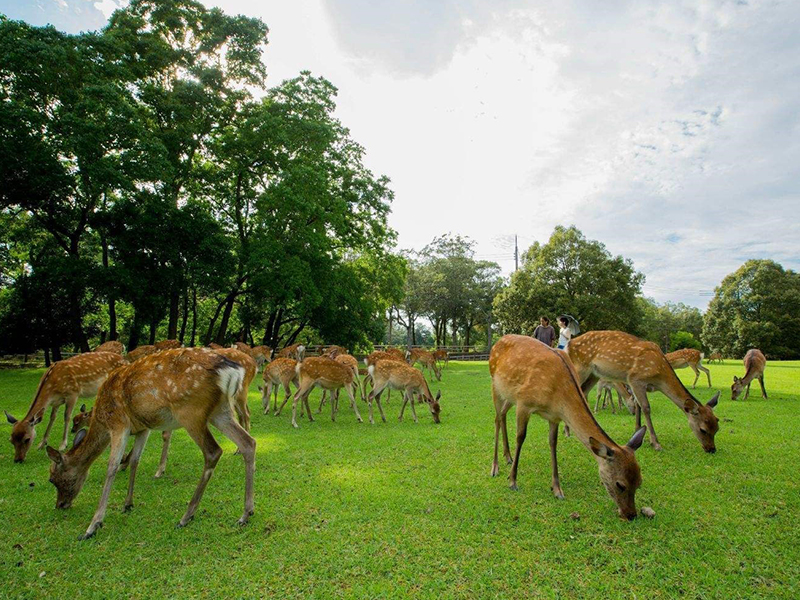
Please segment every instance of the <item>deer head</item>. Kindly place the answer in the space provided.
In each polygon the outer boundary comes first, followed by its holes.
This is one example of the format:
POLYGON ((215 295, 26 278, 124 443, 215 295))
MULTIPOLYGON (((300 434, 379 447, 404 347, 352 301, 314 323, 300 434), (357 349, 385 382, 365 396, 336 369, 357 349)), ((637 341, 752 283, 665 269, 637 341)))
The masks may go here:
POLYGON ((78 413, 73 418, 73 423, 71 433, 77 433, 83 428, 88 426, 89 421, 91 417, 92 411, 87 409, 85 404, 82 404, 80 408, 78 413))
POLYGON ((429 407, 433 420, 435 424, 440 424, 440 407, 439 400, 441 396, 441 392, 439 389, 435 398, 426 398, 426 401, 429 407))
POLYGON ((735 401, 742 392, 744 388, 743 380, 734 375, 734 381, 731 387, 731 400, 735 401))
POLYGON ((74 450, 81 444, 87 433, 87 429, 82 429, 76 434, 71 451, 65 454, 47 445, 47 452, 52 463, 50 467, 50 476, 49 481, 57 488, 57 496, 56 509, 67 509, 71 507, 73 501, 84 485, 89 469, 89 463, 85 461, 77 461, 73 459, 74 450))
POLYGON ((642 444, 646 430, 642 426, 631 438, 625 446, 613 448, 597 440, 593 437, 589 438, 590 449, 595 454, 598 464, 600 478, 609 495, 617 506, 620 517, 632 521, 637 515, 635 500, 636 490, 641 486, 641 475, 639 466, 634 453, 642 444))
POLYGON ((5 410, 6 417, 9 424, 13 425, 10 440, 15 449, 14 458, 14 462, 19 463, 23 462, 35 438, 35 425, 39 423, 42 419, 43 412, 38 413, 28 420, 18 420, 5 410))
POLYGON ((690 427, 706 452, 711 453, 716 453, 715 436, 719 428, 718 419, 712 410, 717 405, 720 394, 718 391, 705 406, 693 398, 686 398, 684 405, 684 412, 686 413, 690 427))

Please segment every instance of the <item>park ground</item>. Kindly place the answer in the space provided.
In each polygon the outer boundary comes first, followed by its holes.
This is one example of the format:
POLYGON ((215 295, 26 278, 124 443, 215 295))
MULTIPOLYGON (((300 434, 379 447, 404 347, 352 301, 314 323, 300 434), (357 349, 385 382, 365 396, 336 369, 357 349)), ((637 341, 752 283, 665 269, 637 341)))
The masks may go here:
MULTIPOLYGON (((93 465, 83 491, 69 511, 55 510, 55 489, 48 482, 49 461, 43 451, 32 450, 24 464, 14 464, 7 423, 0 426, 0 519, 0 597, 31 598, 205 596, 209 597, 344 598, 406 597, 419 598, 555 597, 632 598, 797 598, 800 593, 800 471, 800 362, 771 362, 765 374, 769 400, 762 400, 756 384, 748 401, 730 402, 731 376, 744 372, 738 360, 710 366, 714 388, 698 387, 695 395, 704 402, 721 389, 716 455, 703 453, 681 412, 662 395, 652 393, 653 417, 664 451, 655 453, 646 443, 637 453, 644 479, 636 503, 656 510, 654 520, 621 521, 600 482, 593 457, 574 439, 559 439, 561 479, 566 501, 551 496, 547 424, 534 416, 522 454, 518 493, 508 489, 505 464, 500 477, 490 478, 494 417, 487 363, 451 363, 434 389, 442 389, 442 425, 434 425, 426 407, 419 411, 418 425, 409 417, 398 423, 399 397, 393 393, 386 424, 358 424, 344 401, 335 424, 327 413, 293 431, 287 411, 278 418, 261 414, 257 380, 251 388, 252 432, 257 441, 256 514, 245 528, 235 526, 242 509, 244 467, 232 444, 215 431, 225 450, 193 522, 185 529, 175 529, 201 473, 201 453, 182 430, 174 436, 166 477, 153 480, 160 452, 160 436, 152 435, 140 466, 133 512, 122 514, 127 475, 117 477, 104 527, 93 540, 78 542, 97 505, 108 452, 93 465)), ((42 371, 0 371, 0 408, 24 415, 42 371)), ((602 411, 598 421, 619 444, 633 432, 633 417, 602 411)), ((693 373, 680 370, 684 382, 691 383, 693 373)), ((50 441, 60 439, 60 421, 50 441)), ((513 442, 513 410, 508 419, 513 442)))

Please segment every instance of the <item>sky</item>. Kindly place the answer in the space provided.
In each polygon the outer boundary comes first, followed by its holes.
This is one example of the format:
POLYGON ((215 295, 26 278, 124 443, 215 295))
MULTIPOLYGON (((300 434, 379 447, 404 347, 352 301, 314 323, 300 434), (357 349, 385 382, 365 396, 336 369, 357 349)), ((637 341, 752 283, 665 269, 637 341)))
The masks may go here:
MULTIPOLYGON (((494 0, 206 0, 229 13, 261 17, 271 29, 265 56, 271 86, 304 70, 329 78, 339 89, 337 115, 367 151, 366 163, 374 173, 390 176, 396 196, 390 222, 398 232, 400 247, 419 249, 443 232, 461 233, 477 241, 477 257, 498 261, 507 275, 513 270, 513 238, 518 235, 521 252, 534 241, 545 242, 556 225, 576 225, 588 238, 602 241, 610 252, 628 257, 645 276, 644 294, 660 302, 683 302, 704 309, 722 278, 750 258, 771 258, 794 270, 800 269, 800 34, 800 2, 689 0, 650 1, 494 0)), ((99 29, 122 0, 0 0, 0 13, 38 25, 48 23, 69 32, 99 29)))

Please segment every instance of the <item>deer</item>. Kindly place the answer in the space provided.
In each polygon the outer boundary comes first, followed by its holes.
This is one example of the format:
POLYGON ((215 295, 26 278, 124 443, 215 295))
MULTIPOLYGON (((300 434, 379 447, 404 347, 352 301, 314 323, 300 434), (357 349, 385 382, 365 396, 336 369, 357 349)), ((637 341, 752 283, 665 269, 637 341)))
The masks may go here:
POLYGON ((348 350, 341 346, 335 345, 331 345, 325 348, 324 348, 321 354, 322 356, 326 356, 330 358, 334 358, 338 355, 343 354, 348 354, 348 350))
POLYGON ((696 376, 691 388, 695 388, 701 371, 706 374, 708 381, 708 387, 712 387, 710 375, 710 371, 702 365, 703 354, 696 349, 687 348, 671 352, 665 355, 668 361, 674 370, 689 367, 693 370, 696 376))
POLYGON ((244 511, 238 523, 243 526, 254 513, 253 487, 256 442, 237 421, 234 405, 243 385, 245 368, 222 355, 204 348, 182 348, 162 351, 115 370, 100 389, 88 429, 81 430, 76 436, 72 447, 66 454, 48 446, 46 450, 51 461, 50 480, 57 489, 56 509, 69 509, 82 489, 90 467, 109 445, 111 447, 104 485, 97 509, 86 531, 78 538, 84 540, 93 537, 102 525, 116 474, 119 470, 128 437, 134 435, 134 445, 131 453, 128 491, 124 506, 125 513, 132 509, 135 478, 139 461, 151 430, 171 431, 183 427, 203 452, 204 468, 198 485, 178 526, 183 528, 192 520, 210 478, 222 454, 222 450, 207 427, 212 424, 237 445, 245 462, 245 492, 244 511))
POLYGON ((23 462, 36 436, 35 426, 42 421, 46 409, 51 408, 49 420, 38 449, 45 447, 59 407, 64 404, 64 429, 60 449, 66 449, 74 405, 79 398, 94 397, 101 385, 112 371, 126 363, 125 359, 117 353, 96 351, 77 355, 55 363, 43 374, 32 402, 25 416, 18 420, 6 411, 7 422, 13 426, 10 440, 15 450, 14 462, 19 463, 23 462))
MULTIPOLYGON (((367 368, 367 374, 363 383, 363 393, 366 397, 367 382, 374 388, 374 382, 369 372, 369 366, 374 364, 379 360, 392 360, 405 363, 406 362, 405 353, 396 349, 391 348, 384 351, 374 351, 363 360, 367 368)), ((390 399, 391 389, 390 387, 387 391, 387 398, 386 403, 388 404, 390 399)))
POLYGON ((277 357, 284 357, 293 358, 300 362, 303 360, 305 352, 305 347, 301 344, 292 344, 294 345, 287 346, 280 350, 277 357))
POLYGON ((572 339, 567 348, 568 355, 574 365, 583 392, 588 393, 600 378, 622 382, 629 386, 636 400, 636 430, 641 426, 641 415, 644 414, 651 445, 656 450, 661 450, 652 422, 647 392, 655 390, 661 392, 686 414, 690 428, 707 453, 716 453, 715 436, 719 428, 718 420, 713 411, 719 400, 719 391, 705 405, 698 401, 684 386, 657 345, 620 331, 590 331, 572 339))
POLYGON ((269 398, 274 389, 273 411, 276 417, 279 413, 277 405, 278 387, 283 386, 285 393, 285 398, 281 408, 285 405, 291 395, 290 383, 294 384, 296 388, 299 388, 299 379, 296 371, 297 361, 292 358, 280 357, 273 360, 265 366, 263 372, 262 405, 265 414, 269 413, 269 398))
POLYGON ((262 367, 268 361, 272 355, 273 351, 271 347, 264 345, 260 345, 252 348, 249 353, 252 358, 256 361, 258 368, 262 367))
POLYGON ((618 402, 620 410, 625 406, 631 414, 635 414, 635 400, 633 396, 625 385, 619 382, 614 382, 602 379, 597 383, 597 396, 593 412, 598 413, 598 408, 603 409, 608 403, 611 406, 612 414, 616 414, 615 402, 613 393, 616 391, 617 395, 616 401, 618 402))
POLYGON ((753 379, 758 378, 762 392, 762 398, 768 399, 764 383, 764 372, 766 364, 766 358, 760 350, 756 349, 749 349, 745 355, 743 362, 746 370, 745 374, 741 379, 734 375, 734 381, 731 387, 731 399, 735 401, 741 393, 742 389, 746 388, 744 399, 745 400, 749 397, 750 385, 753 379))
POLYGON ((226 347, 214 342, 210 342, 207 347, 213 350, 218 350, 223 349, 226 347))
POLYGON ((441 381, 441 372, 432 353, 423 349, 413 348, 406 353, 406 361, 412 366, 419 362, 424 372, 425 370, 433 371, 437 381, 441 381))
POLYGON ((440 424, 440 405, 441 391, 434 397, 422 372, 402 361, 390 359, 381 359, 368 366, 368 373, 374 383, 374 387, 368 396, 369 416, 370 423, 374 424, 372 405, 372 400, 376 401, 383 422, 386 422, 386 417, 380 402, 380 395, 385 388, 403 390, 404 398, 399 417, 402 422, 405 406, 410 402, 414 423, 418 422, 415 407, 415 394, 428 404, 434 423, 440 424))
MULTIPOLYGON (((335 360, 324 357, 310 357, 296 364, 296 372, 299 378, 300 385, 293 398, 292 413, 292 426, 297 428, 296 411, 298 400, 304 405, 308 415, 309 421, 314 421, 308 401, 308 397, 312 390, 317 386, 330 391, 338 390, 344 388, 347 392, 358 421, 363 423, 354 395, 355 378, 353 372, 350 368, 335 360)), ((331 419, 335 422, 336 402, 331 401, 331 419)), ((283 403, 277 413, 279 414, 283 407, 283 403)))
MULTIPOLYGON (((340 353, 341 347, 336 345, 333 350, 329 349, 329 355, 333 354, 332 359, 347 367, 353 372, 354 380, 356 384, 356 389, 363 400, 365 393, 361 386, 362 385, 359 376, 359 368, 358 361, 352 355, 345 353, 340 353)), ((326 400, 327 390, 323 389, 323 393, 320 402, 317 413, 321 413, 323 407, 326 400)), ((333 410, 338 411, 338 390, 331 392, 332 401, 337 403, 333 410)))
POLYGON ((443 363, 445 367, 449 364, 449 354, 446 350, 442 349, 437 349, 433 351, 434 359, 439 363, 443 363))
POLYGON ((720 365, 723 361, 723 357, 721 353, 719 352, 713 352, 709 357, 707 360, 708 365, 709 364, 715 362, 720 363, 720 365))
POLYGON ((517 478, 521 449, 526 437, 528 422, 531 414, 535 413, 549 422, 549 438, 552 469, 551 491, 557 499, 564 499, 559 477, 557 461, 558 424, 562 421, 570 425, 579 440, 594 456, 597 462, 600 479, 617 508, 620 517, 632 521, 637 515, 634 495, 641 484, 640 468, 634 454, 644 440, 645 428, 638 429, 624 446, 617 445, 598 424, 589 408, 575 369, 564 351, 551 348, 530 337, 518 335, 504 335, 492 348, 489 360, 489 369, 492 381, 492 397, 496 413, 495 422, 494 456, 491 471, 493 477, 499 474, 498 448, 500 430, 503 434, 504 453, 507 463, 512 465, 509 477, 511 490, 518 490, 517 478), (512 406, 516 409, 517 426, 515 456, 511 458, 507 432, 506 415, 512 406))
POLYGON ((120 342, 116 340, 110 340, 101 344, 93 350, 96 352, 111 352, 123 355, 125 350, 124 345, 120 342))
POLYGON ((154 346, 157 352, 158 351, 169 349, 174 349, 181 348, 182 346, 181 342, 172 338, 167 340, 163 340, 155 343, 154 346))
POLYGON ((144 345, 142 346, 138 346, 134 349, 128 352, 127 357, 129 362, 134 362, 144 357, 152 354, 158 351, 154 345, 144 345))

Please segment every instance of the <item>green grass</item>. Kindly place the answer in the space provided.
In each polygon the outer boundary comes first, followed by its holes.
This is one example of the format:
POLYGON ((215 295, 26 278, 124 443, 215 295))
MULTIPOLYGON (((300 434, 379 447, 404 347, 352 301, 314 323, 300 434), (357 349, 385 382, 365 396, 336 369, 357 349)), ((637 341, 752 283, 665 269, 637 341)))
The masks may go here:
MULTIPOLYGON (((599 480, 594 459, 574 438, 559 440, 561 479, 566 501, 551 497, 546 423, 533 416, 521 462, 518 493, 508 490, 505 464, 498 479, 489 477, 493 444, 493 412, 487 363, 451 363, 442 376, 442 425, 434 426, 426 408, 419 412, 420 423, 398 422, 399 401, 393 393, 387 424, 358 424, 344 401, 336 424, 326 415, 293 431, 287 411, 277 418, 261 414, 255 381, 250 397, 257 448, 256 513, 246 528, 235 526, 243 505, 243 465, 232 444, 215 432, 225 451, 193 522, 186 529, 175 529, 201 473, 201 453, 182 430, 175 435, 166 477, 153 480, 160 452, 160 436, 152 435, 140 467, 133 513, 121 513, 127 482, 126 473, 117 477, 104 527, 92 541, 76 541, 90 521, 100 495, 107 453, 93 466, 83 490, 70 511, 55 510, 55 490, 48 482, 49 462, 44 452, 32 449, 25 464, 14 464, 5 421, 0 432, 0 513, 4 532, 0 539, 0 595, 11 597, 156 597, 180 595, 219 597, 435 597, 754 598, 797 598, 800 591, 798 460, 800 453, 800 362, 769 363, 765 376, 770 399, 764 402, 756 388, 748 401, 730 402, 731 375, 744 372, 738 362, 710 366, 713 381, 724 392, 717 413, 722 421, 715 455, 704 454, 680 411, 659 394, 652 394, 653 417, 664 451, 657 453, 646 444, 637 453, 644 477, 636 503, 656 510, 656 519, 622 522, 599 480)), ((2 406, 18 416, 25 413, 42 371, 1 371, 2 406)), ((633 431, 633 418, 605 411, 597 419, 615 440, 623 444, 633 431)), ((707 401, 715 391, 698 386, 697 397, 707 401)), ((691 384, 692 373, 685 369, 678 373, 691 384)), ((514 418, 508 415, 513 443, 514 418)), ((59 439, 60 423, 50 440, 59 439)))

